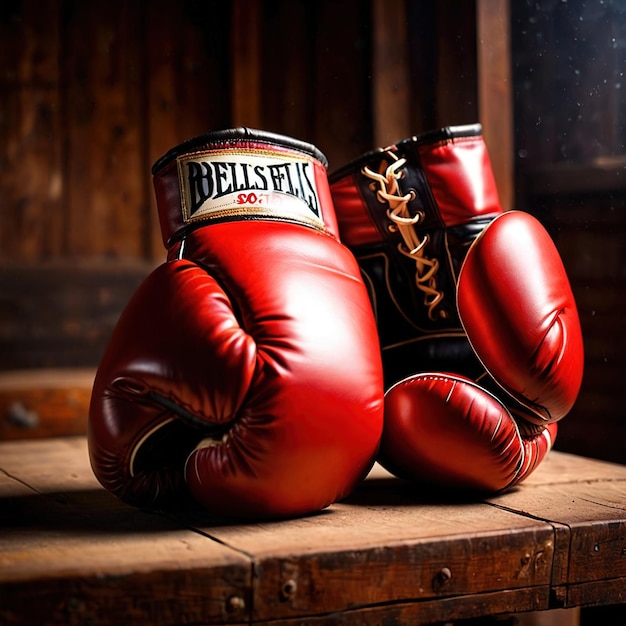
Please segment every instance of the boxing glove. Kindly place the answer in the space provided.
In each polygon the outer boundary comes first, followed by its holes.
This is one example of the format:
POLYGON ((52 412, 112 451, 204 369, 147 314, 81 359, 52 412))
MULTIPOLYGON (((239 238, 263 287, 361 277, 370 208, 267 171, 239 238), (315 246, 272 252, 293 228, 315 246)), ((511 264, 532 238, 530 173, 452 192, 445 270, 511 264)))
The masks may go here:
POLYGON ((551 238, 535 217, 520 211, 502 211, 480 124, 436 130, 363 155, 331 175, 331 188, 343 242, 350 247, 359 261, 375 311, 381 345, 386 390, 385 423, 379 459, 394 474, 450 487, 500 490, 514 485, 528 476, 550 449, 557 432, 557 422, 570 411, 580 389, 583 367, 583 342, 576 305, 563 264, 551 238))
POLYGON ((154 164, 153 174, 160 224, 169 259, 146 278, 123 311, 97 372, 91 401, 88 438, 91 464, 99 481, 122 500, 140 506, 167 506, 186 493, 215 514, 251 518, 285 517, 312 513, 347 495, 373 465, 383 426, 384 392, 377 331, 368 295, 352 253, 338 241, 336 219, 330 195, 324 155, 308 143, 262 131, 241 128, 209 133, 176 146, 154 164))

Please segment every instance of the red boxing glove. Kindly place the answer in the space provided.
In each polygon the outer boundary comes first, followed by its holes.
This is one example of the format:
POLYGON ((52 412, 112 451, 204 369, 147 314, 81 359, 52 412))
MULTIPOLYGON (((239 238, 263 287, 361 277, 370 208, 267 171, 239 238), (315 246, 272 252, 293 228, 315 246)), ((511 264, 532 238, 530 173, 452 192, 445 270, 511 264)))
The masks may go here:
POLYGON ((390 471, 400 477, 455 489, 467 488, 484 491, 498 491, 520 482, 534 470, 552 447, 557 433, 557 422, 552 422, 543 427, 532 426, 494 395, 473 381, 460 375, 423 373, 405 378, 392 387, 386 395, 385 407, 387 419, 379 461, 390 471))
POLYGON ((575 301, 560 256, 543 226, 529 214, 501 209, 489 158, 479 125, 444 128, 364 155, 330 177, 342 240, 354 251, 368 285, 378 324, 386 386, 385 423, 379 459, 390 471, 402 476, 449 487, 500 490, 522 481, 539 463, 551 447, 557 431, 556 422, 569 412, 580 389, 583 367, 583 343, 575 301))
POLYGON ((124 500, 135 505, 161 505, 187 491, 214 513, 251 518, 290 516, 314 512, 347 495, 373 464, 383 427, 383 381, 376 327, 366 289, 352 254, 338 242, 336 221, 328 186, 325 157, 309 144, 278 135, 241 128, 207 134, 175 147, 154 165, 153 174, 163 237, 169 252, 168 261, 147 278, 124 310, 100 365, 94 385, 89 424, 89 443, 92 466, 102 485, 124 500))

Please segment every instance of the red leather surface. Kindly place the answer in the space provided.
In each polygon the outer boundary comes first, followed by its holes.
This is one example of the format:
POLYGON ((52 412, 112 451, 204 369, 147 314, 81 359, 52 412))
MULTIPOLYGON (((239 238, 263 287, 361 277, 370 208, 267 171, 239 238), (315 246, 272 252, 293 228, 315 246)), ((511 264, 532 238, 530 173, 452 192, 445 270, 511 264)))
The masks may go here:
POLYGON ((583 370, 583 341, 576 304, 562 261, 552 240, 538 220, 525 212, 511 211, 500 216, 486 228, 470 249, 459 276, 457 298, 460 317, 472 346, 486 368, 504 389, 536 412, 538 423, 558 420, 568 413, 575 401, 581 385, 583 370))
POLYGON ((370 216, 367 205, 362 197, 352 175, 340 179, 332 184, 332 195, 340 222, 340 231, 342 243, 350 247, 356 247, 382 242, 382 237, 370 216))
POLYGON ((424 170, 432 193, 436 201, 443 224, 447 227, 463 224, 470 218, 502 212, 488 152, 482 136, 471 136, 420 147, 420 163, 424 170))
POLYGON ((149 397, 154 392, 207 424, 225 424, 225 439, 193 453, 186 464, 186 480, 191 491, 209 510, 222 514, 252 517, 299 515, 320 509, 348 494, 373 464, 382 428, 383 386, 376 330, 369 300, 353 256, 330 236, 319 231, 287 223, 250 221, 218 223, 192 232, 185 243, 185 257, 192 260, 170 260, 148 277, 124 312, 96 377, 90 427, 91 456, 95 473, 105 486, 132 501, 134 480, 138 490, 167 488, 173 476, 131 477, 131 456, 147 432, 177 415, 149 397))
POLYGON ((385 399, 385 423, 379 459, 384 466, 395 474, 425 484, 448 488, 498 491, 509 487, 525 479, 547 454, 556 435, 557 424, 551 424, 536 435, 522 437, 514 418, 504 405, 474 382, 457 375, 445 373, 423 373, 403 380, 388 390, 385 399))

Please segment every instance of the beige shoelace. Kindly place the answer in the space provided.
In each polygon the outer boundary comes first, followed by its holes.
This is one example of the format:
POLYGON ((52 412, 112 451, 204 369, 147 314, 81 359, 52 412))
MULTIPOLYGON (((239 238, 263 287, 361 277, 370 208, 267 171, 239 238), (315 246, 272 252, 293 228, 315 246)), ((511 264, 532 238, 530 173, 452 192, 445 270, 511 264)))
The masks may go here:
POLYGON ((400 196, 398 180, 403 177, 403 172, 399 171, 406 164, 406 158, 398 159, 394 155, 390 155, 396 160, 387 167, 384 175, 374 171, 366 166, 361 170, 363 174, 374 181, 371 186, 372 191, 376 191, 378 201, 389 206, 386 213, 391 222, 390 229, 400 231, 403 241, 398 244, 398 249, 401 254, 415 261, 416 265, 415 279, 417 288, 424 293, 424 304, 428 309, 428 315, 431 320, 448 317, 443 309, 436 310, 443 297, 443 293, 437 289, 436 274, 439 267, 438 259, 431 259, 424 255, 430 238, 426 233, 421 241, 414 227, 424 218, 424 213, 420 210, 415 216, 411 216, 407 205, 415 196, 414 190, 400 196))

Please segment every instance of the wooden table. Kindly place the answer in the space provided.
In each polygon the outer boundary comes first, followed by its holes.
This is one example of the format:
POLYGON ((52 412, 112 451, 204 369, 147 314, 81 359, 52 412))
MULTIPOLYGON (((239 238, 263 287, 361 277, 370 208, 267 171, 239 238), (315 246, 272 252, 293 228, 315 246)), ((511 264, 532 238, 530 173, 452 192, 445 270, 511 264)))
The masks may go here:
POLYGON ((626 467, 553 451, 533 476, 512 492, 480 500, 436 498, 394 478, 378 467, 349 499, 313 516, 284 521, 241 524, 214 518, 200 511, 185 511, 175 515, 138 510, 120 503, 98 485, 89 467, 84 436, 0 443, 0 624, 272 624, 422 624, 484 615, 565 607, 626 603, 626 467))

